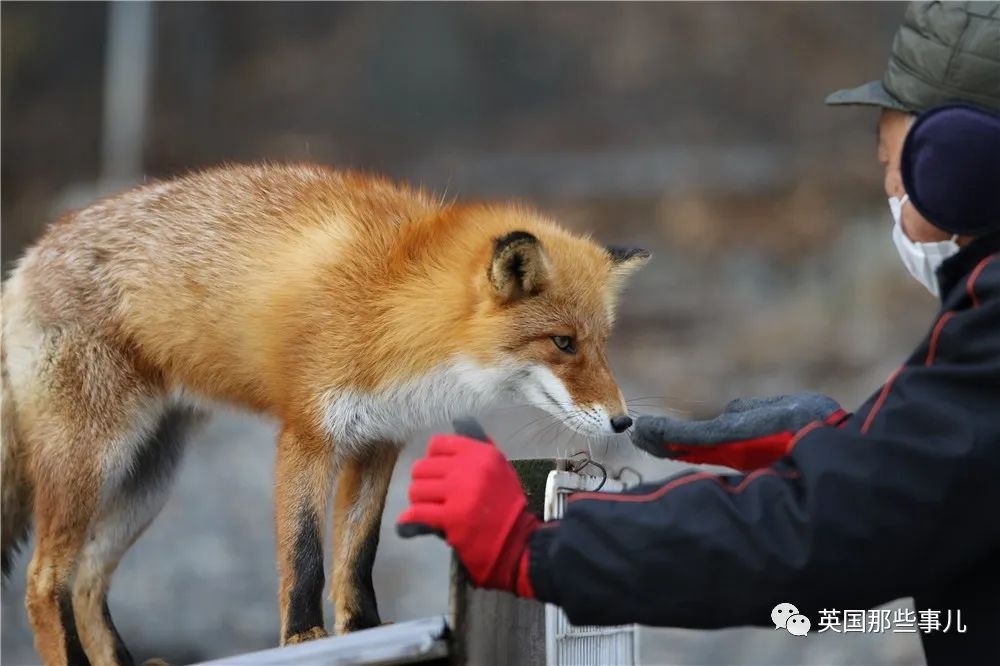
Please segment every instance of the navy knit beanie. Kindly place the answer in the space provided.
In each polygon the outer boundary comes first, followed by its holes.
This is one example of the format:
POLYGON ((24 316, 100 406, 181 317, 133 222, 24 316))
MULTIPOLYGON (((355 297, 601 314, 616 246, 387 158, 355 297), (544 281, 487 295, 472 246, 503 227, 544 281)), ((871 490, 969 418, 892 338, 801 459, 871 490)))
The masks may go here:
POLYGON ((924 217, 934 225, 953 234, 977 236, 1000 230, 1000 115, 964 104, 951 104, 930 109, 919 116, 906 137, 901 158, 901 175, 909 200, 924 217))

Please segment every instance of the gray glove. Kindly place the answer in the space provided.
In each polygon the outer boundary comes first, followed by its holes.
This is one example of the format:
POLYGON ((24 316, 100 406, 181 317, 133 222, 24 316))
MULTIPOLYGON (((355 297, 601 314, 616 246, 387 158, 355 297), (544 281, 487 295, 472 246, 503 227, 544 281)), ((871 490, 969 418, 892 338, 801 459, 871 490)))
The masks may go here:
POLYGON ((699 421, 686 421, 667 416, 639 416, 631 432, 633 444, 655 456, 696 463, 721 465, 746 471, 769 466, 788 453, 796 433, 811 422, 820 421, 827 425, 837 425, 848 416, 834 399, 815 393, 803 392, 794 394, 761 398, 742 398, 731 401, 720 415, 712 419, 699 421))

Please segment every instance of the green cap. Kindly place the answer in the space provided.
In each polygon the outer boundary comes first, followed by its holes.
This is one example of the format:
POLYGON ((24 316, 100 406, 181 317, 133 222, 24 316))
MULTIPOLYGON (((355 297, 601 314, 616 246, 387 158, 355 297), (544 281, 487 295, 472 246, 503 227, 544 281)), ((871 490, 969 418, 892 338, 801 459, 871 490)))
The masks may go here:
POLYGON ((832 93, 825 102, 831 105, 869 105, 915 113, 949 102, 960 101, 968 102, 1000 112, 1000 2, 914 2, 907 7, 902 24, 894 37, 888 66, 883 79, 832 93))

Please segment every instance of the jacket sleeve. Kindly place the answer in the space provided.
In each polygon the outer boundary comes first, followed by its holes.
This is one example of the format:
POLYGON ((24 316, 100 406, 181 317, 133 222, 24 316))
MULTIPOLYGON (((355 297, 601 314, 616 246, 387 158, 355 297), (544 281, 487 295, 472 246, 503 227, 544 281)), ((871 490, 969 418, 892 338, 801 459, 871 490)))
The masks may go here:
POLYGON ((614 624, 636 622, 651 625, 699 628, 767 624, 775 604, 788 601, 813 618, 821 608, 867 608, 938 585, 963 569, 1000 554, 1000 448, 1000 312, 994 304, 952 314, 938 333, 941 349, 933 363, 909 363, 874 397, 866 417, 854 416, 841 427, 816 427, 803 433, 788 456, 775 465, 743 476, 690 472, 619 495, 584 493, 573 495, 562 520, 536 532, 530 545, 529 574, 537 598, 562 606, 574 624, 614 624))

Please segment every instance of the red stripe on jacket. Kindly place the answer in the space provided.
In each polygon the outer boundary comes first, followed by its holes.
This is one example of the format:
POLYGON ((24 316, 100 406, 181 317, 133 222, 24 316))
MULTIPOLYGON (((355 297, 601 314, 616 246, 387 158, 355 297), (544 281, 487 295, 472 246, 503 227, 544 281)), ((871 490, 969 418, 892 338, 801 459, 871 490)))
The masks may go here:
POLYGON ((973 307, 978 307, 979 301, 974 289, 975 282, 986 266, 989 263, 996 257, 996 253, 983 259, 970 274, 967 282, 966 289, 972 303, 973 307))

